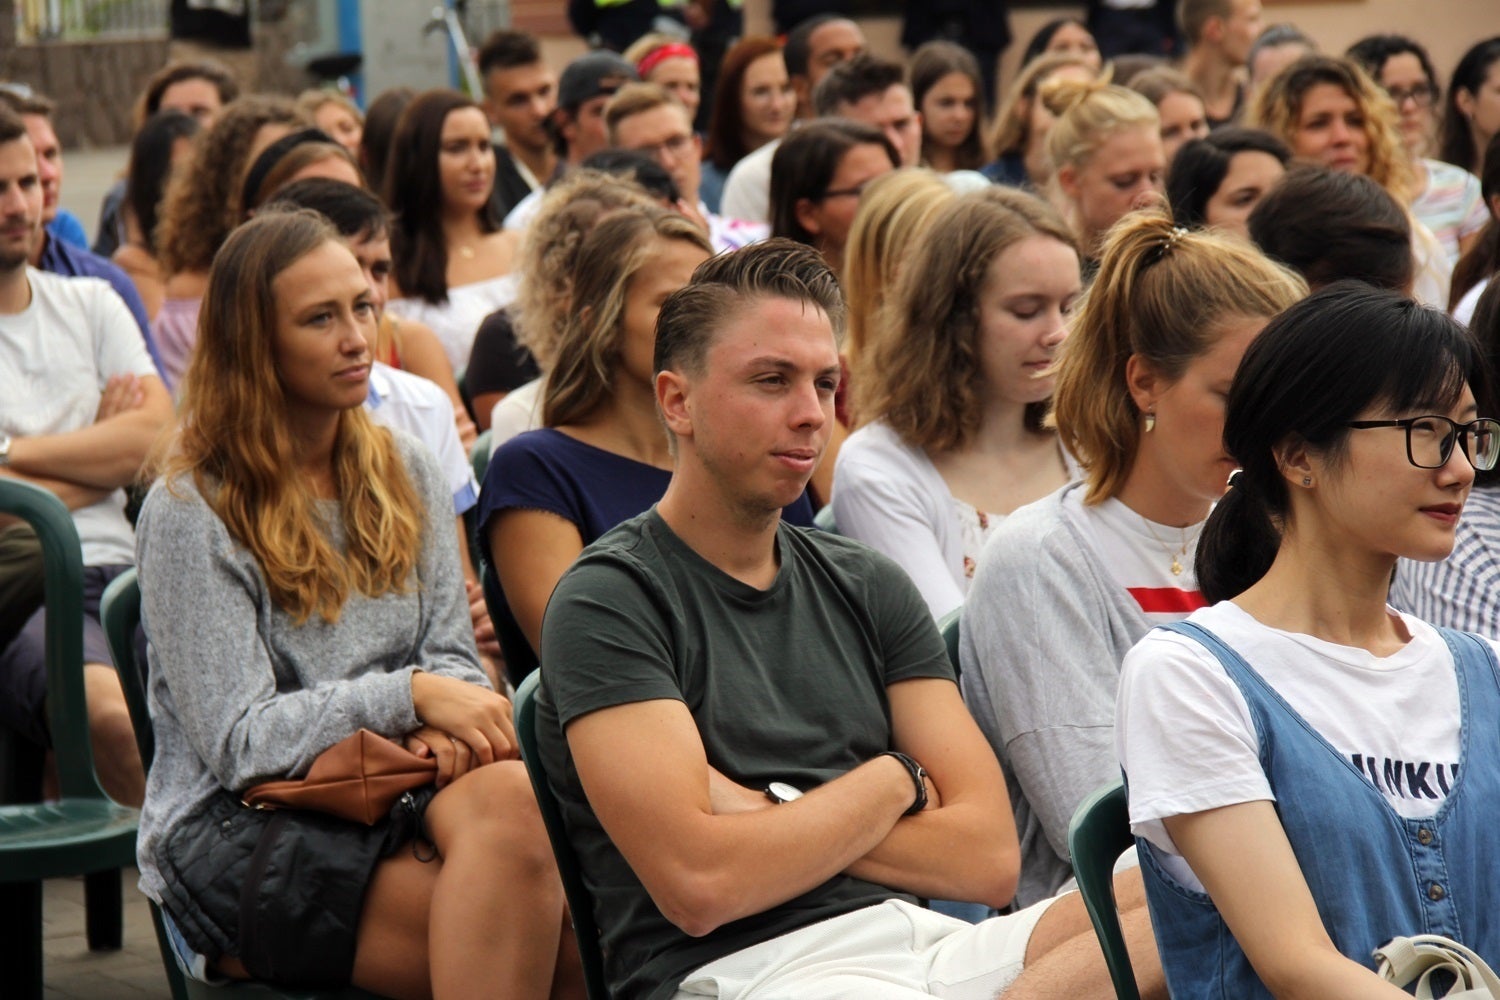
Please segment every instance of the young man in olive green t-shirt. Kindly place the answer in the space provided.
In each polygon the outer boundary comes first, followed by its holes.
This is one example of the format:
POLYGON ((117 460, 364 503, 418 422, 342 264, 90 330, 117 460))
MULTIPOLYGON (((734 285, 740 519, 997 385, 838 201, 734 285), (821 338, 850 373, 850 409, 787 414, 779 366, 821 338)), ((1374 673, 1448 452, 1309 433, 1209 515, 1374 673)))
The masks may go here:
MULTIPOLYGON (((781 525, 780 509, 801 494, 827 442, 840 367, 833 331, 843 314, 836 280, 814 251, 775 240, 711 260, 661 308, 655 348, 655 395, 678 454, 673 479, 658 507, 614 529, 587 550, 552 595, 542 635, 541 751, 597 907, 612 994, 621 1000, 706 996, 847 997, 1108 997, 1114 994, 1076 895, 972 925, 919 908, 917 896, 1008 904, 1017 879, 1018 844, 998 763, 962 704, 943 645, 915 588, 894 563, 853 542, 781 525)), ((1127 930, 1142 951, 1146 994, 1159 984, 1142 899, 1127 901, 1127 930)))

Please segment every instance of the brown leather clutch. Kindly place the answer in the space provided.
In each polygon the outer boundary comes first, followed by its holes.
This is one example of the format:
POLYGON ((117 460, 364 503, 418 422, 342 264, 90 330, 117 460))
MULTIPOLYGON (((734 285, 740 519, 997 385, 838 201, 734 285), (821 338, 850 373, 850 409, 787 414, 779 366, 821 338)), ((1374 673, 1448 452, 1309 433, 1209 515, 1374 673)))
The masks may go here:
POLYGON ((404 793, 435 781, 437 760, 418 756, 400 745, 372 731, 363 728, 324 751, 314 761, 303 779, 265 782, 250 787, 241 798, 245 805, 260 808, 292 808, 318 811, 368 825, 386 816, 397 799, 404 793))

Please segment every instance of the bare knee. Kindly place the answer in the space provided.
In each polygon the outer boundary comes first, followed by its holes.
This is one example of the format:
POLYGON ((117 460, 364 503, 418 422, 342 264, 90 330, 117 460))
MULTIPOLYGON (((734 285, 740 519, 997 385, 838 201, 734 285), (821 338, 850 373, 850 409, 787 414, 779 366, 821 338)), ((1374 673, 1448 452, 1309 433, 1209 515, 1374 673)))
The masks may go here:
POLYGON ((428 825, 439 848, 445 851, 470 845, 485 850, 504 850, 507 857, 519 863, 530 863, 549 870, 554 868, 553 856, 533 790, 523 764, 512 761, 488 765, 470 772, 439 793, 428 809, 428 825))

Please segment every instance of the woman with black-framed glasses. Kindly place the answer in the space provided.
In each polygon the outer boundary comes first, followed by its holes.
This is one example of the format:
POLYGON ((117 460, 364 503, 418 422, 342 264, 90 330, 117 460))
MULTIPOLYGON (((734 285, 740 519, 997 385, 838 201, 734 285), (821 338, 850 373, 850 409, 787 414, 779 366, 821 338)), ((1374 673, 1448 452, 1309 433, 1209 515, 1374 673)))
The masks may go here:
POLYGON ((1484 385, 1484 359, 1465 330, 1442 312, 1360 283, 1343 281, 1308 297, 1271 322, 1246 352, 1228 397, 1224 444, 1244 468, 1209 520, 1196 554, 1199 585, 1214 605, 1146 636, 1124 659, 1115 731, 1154 925, 1172 994, 1208 998, 1311 994, 1396 999, 1409 995, 1375 975, 1372 951, 1397 936, 1436 931, 1456 938, 1492 962, 1500 960, 1500 923, 1491 918, 1500 851, 1500 670, 1494 641, 1434 626, 1387 605, 1388 584, 1398 559, 1434 561, 1448 556, 1476 473, 1500 458, 1500 428, 1469 387, 1484 385))
POLYGON ((1363 67, 1397 107, 1399 134, 1410 156, 1414 175, 1414 193, 1410 207, 1413 215, 1431 230, 1443 247, 1452 266, 1472 246, 1489 217, 1477 178, 1462 167, 1429 157, 1435 150, 1438 126, 1437 109, 1441 87, 1427 51, 1413 39, 1402 35, 1380 34, 1368 36, 1353 45, 1345 54, 1363 67))

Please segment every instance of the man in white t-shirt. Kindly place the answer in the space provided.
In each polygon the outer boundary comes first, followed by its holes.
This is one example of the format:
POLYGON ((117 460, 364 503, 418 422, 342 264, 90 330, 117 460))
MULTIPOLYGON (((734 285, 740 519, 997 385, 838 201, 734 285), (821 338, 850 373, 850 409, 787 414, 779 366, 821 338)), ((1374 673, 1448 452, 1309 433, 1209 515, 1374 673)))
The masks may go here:
MULTIPOLYGON (((36 153, 22 120, 7 109, 0 111, 0 475, 23 479, 49 489, 69 507, 80 537, 84 567, 84 681, 95 763, 105 791, 122 803, 139 805, 144 795, 144 778, 123 695, 98 619, 98 601, 106 584, 133 563, 135 537, 125 515, 124 487, 136 478, 153 442, 172 417, 171 403, 133 319, 109 285, 100 279, 60 277, 27 267, 28 256, 41 231, 43 196, 36 153)), ((0 654, 0 723, 44 745, 50 742, 46 715, 45 610, 36 612, 0 654)))

